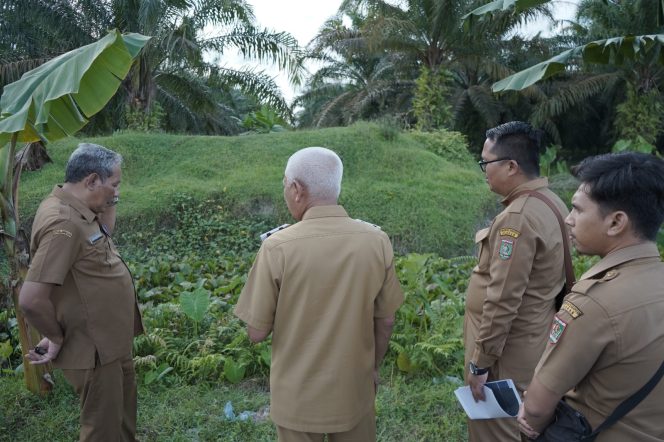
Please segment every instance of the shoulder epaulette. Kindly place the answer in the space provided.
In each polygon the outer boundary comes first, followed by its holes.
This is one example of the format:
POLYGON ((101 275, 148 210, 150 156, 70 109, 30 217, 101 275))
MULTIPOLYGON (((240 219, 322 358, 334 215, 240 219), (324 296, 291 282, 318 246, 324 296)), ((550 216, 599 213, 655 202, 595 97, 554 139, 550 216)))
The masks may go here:
POLYGON ((260 233, 260 237, 261 241, 265 241, 268 237, 277 232, 286 228, 290 226, 290 224, 283 224, 279 226, 261 234, 260 233))
POLYGON ((375 224, 359 219, 356 219, 354 220, 371 226, 380 230, 382 230, 381 227, 375 224))

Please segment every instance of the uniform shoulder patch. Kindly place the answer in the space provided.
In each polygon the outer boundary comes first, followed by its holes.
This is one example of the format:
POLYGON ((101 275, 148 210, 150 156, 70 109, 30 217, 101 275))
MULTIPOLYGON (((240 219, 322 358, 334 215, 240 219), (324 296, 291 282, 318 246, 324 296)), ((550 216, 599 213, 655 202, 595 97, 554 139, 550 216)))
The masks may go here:
POLYGON ((380 230, 382 230, 381 227, 375 224, 359 219, 356 219, 354 220, 371 226, 380 230))
POLYGON ((583 315, 583 312, 575 305, 572 302, 565 300, 560 309, 566 312, 574 319, 578 318, 578 317, 583 315))
POLYGON ((520 236, 520 232, 519 231, 512 228, 501 228, 499 231, 499 235, 502 236, 508 236, 512 237, 516 239, 520 236))
POLYGON ((613 279, 618 276, 619 272, 616 270, 609 270, 601 279, 601 281, 606 282, 604 281, 609 281, 613 279))
POLYGON ((555 314, 552 324, 550 333, 549 340, 552 344, 556 344, 560 339, 567 325, 567 323, 561 319, 555 314))
POLYGON ((513 252, 514 246, 514 240, 502 239, 501 242, 498 252, 501 259, 506 260, 511 258, 513 252))
POLYGON ((62 235, 67 237, 70 238, 72 237, 72 233, 70 231, 63 229, 55 229, 57 230, 53 230, 53 234, 56 235, 62 235))
POLYGON ((286 228, 290 226, 290 224, 283 224, 281 225, 261 234, 260 233, 260 237, 261 241, 265 241, 268 237, 277 232, 286 228))

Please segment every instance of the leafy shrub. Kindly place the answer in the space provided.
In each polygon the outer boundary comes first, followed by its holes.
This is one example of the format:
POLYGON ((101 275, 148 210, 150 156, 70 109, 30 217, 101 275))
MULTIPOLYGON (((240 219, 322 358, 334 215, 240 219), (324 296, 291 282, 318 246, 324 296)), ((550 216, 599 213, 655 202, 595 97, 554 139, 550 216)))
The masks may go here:
POLYGON ((437 130, 449 125, 453 121, 453 117, 449 100, 449 89, 448 84, 452 82, 452 76, 449 71, 442 69, 434 71, 426 67, 422 67, 420 74, 415 83, 415 91, 413 101, 413 112, 417 121, 416 126, 417 130, 426 131, 437 130))
POLYGON ((396 259, 396 267, 405 296, 405 301, 397 313, 393 336, 390 345, 397 364, 400 370, 407 373, 422 372, 432 375, 447 373, 459 374, 463 364, 463 348, 462 329, 466 288, 471 271, 476 261, 474 257, 465 257, 446 259, 431 255, 410 254, 396 259))
POLYGON ((467 148, 468 142, 465 136, 458 132, 442 130, 441 131, 425 132, 412 132, 412 136, 429 151, 449 161, 466 166, 473 162, 473 158, 467 148))
POLYGON ((138 107, 132 107, 128 105, 125 108, 125 114, 126 126, 128 130, 147 132, 153 132, 160 131, 165 115, 163 109, 159 103, 154 103, 152 109, 147 113, 145 109, 138 107))

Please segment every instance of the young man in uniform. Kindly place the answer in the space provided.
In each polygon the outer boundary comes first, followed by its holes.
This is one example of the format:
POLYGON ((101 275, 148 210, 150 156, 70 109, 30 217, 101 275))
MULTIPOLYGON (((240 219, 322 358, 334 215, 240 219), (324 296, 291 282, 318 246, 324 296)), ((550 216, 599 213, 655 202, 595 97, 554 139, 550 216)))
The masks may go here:
MULTIPOLYGON (((567 240, 551 207, 545 202, 529 193, 534 192, 550 201, 563 219, 568 213, 566 206, 548 187, 548 179, 539 177, 539 133, 526 123, 515 121, 488 130, 479 163, 491 191, 501 196, 504 210, 494 218, 490 226, 477 232, 475 240, 479 247, 479 263, 473 270, 467 291, 464 324, 465 361, 468 383, 476 401, 485 400, 484 385, 487 381, 511 378, 521 393, 531 380, 536 365, 546 345, 549 325, 555 312, 555 298, 565 284, 563 242, 567 240)), ((516 419, 468 420, 469 438, 471 442, 502 441, 521 441, 516 419)))
MULTIPOLYGON (((572 210, 566 221, 569 226, 573 243, 579 253, 598 256, 602 259, 581 277, 554 318, 547 347, 529 387, 519 418, 522 431, 531 437, 536 437, 550 422, 556 405, 561 398, 586 417, 592 428, 597 428, 622 402, 641 388, 659 368, 664 360, 664 266, 654 240, 664 220, 664 160, 651 155, 635 153, 601 155, 584 160, 575 171, 581 183, 572 200, 572 210)), ((664 382, 660 381, 653 391, 625 416, 609 428, 599 433, 596 442, 649 441, 664 441, 664 382)))
POLYGON ((19 296, 19 304, 28 322, 46 337, 25 356, 33 364, 53 363, 56 368, 61 368, 66 379, 74 387, 81 400, 80 441, 134 441, 136 430, 136 388, 132 352, 133 337, 143 331, 131 274, 117 252, 110 235, 115 225, 116 205, 119 195, 122 156, 99 145, 81 143, 67 162, 65 184, 55 186, 51 194, 40 205, 34 220, 31 241, 32 262, 19 296))
POLYGON ((402 302, 403 296, 394 268, 392 247, 387 235, 376 226, 349 217, 344 208, 337 204, 343 169, 340 158, 333 151, 319 147, 310 147, 298 151, 289 158, 283 182, 285 202, 297 223, 272 234, 262 244, 235 309, 235 314, 247 324, 250 340, 260 342, 272 332, 272 358, 270 378, 271 417, 277 427, 279 441, 322 441, 326 433, 329 441, 376 441, 374 404, 379 366, 387 349, 396 311, 402 302))

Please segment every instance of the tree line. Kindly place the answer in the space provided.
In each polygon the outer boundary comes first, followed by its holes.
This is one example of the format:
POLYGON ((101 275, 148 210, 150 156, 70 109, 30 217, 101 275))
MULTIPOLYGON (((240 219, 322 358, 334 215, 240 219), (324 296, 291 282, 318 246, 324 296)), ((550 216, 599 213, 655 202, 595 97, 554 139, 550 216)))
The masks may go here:
POLYGON ((664 150, 661 119, 663 74, 661 6, 657 0, 580 0, 575 18, 562 24, 562 31, 552 36, 523 37, 518 30, 541 16, 554 23, 551 4, 541 0, 498 0, 488 4, 483 0, 344 0, 335 16, 329 18, 306 48, 301 48, 290 34, 263 29, 256 22, 249 0, 5 0, 0 2, 0 82, 3 86, 51 57, 96 40, 110 28, 153 36, 115 98, 85 129, 90 133, 105 133, 122 127, 199 134, 236 134, 247 130, 270 131, 290 126, 306 128, 347 125, 359 120, 383 120, 400 127, 429 131, 446 128, 465 133, 472 151, 479 152, 486 128, 518 118, 545 130, 547 144, 559 146, 559 154, 571 160, 610 150, 664 150), (247 57, 273 64, 288 72, 291 82, 302 85, 300 95, 289 105, 271 77, 259 70, 225 68, 223 55, 235 49, 247 57), (321 67, 310 75, 304 68, 306 60, 316 60, 321 67), (532 83, 517 75, 528 69, 540 69, 539 77, 527 72, 532 83), (517 72, 516 86, 499 83, 517 72))

